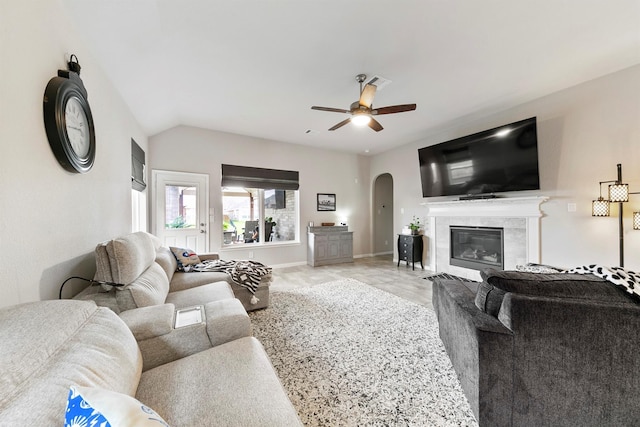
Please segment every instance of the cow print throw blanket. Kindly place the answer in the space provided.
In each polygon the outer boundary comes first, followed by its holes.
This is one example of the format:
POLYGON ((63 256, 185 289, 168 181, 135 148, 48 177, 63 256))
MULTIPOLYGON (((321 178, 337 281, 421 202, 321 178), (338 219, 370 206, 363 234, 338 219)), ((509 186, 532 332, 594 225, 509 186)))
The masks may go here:
MULTIPOLYGON (((190 267, 188 271, 195 272, 224 272, 228 274, 235 283, 245 288, 254 295, 262 277, 271 273, 272 269, 259 262, 246 260, 239 261, 209 260, 205 260, 200 263, 190 267)), ((184 270, 187 271, 187 265, 184 270)))
POLYGON ((626 270, 620 267, 606 267, 599 265, 593 264, 591 265, 578 267, 565 271, 567 273, 590 274, 597 276, 625 289, 630 294, 637 297, 640 297, 640 274, 626 270))

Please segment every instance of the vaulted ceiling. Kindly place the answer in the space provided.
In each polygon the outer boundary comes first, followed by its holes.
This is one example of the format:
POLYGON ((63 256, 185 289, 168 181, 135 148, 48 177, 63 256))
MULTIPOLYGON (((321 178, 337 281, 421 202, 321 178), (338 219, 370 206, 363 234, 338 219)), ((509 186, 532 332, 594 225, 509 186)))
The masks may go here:
POLYGON ((485 0, 134 0, 61 0, 93 55, 129 106, 146 133, 153 135, 180 124, 294 143, 362 153, 376 153, 419 139, 463 120, 490 114, 571 86, 640 63, 640 0, 485 0), (376 92, 374 107, 416 102, 416 111, 377 117, 385 129, 380 132, 348 125, 330 133, 327 129, 346 118, 343 114, 310 110, 312 105, 347 109, 360 95, 355 75, 361 73, 380 76, 392 82, 376 92))

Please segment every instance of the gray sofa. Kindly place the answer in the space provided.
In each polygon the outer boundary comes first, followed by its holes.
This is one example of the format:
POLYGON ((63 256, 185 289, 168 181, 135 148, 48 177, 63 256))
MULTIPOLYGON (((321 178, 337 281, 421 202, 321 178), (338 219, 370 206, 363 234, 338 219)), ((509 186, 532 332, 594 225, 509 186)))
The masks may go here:
MULTIPOLYGON (((302 425, 260 343, 254 337, 244 337, 144 370, 143 357, 133 334, 122 319, 110 309, 99 307, 92 301, 59 300, 34 302, 0 309, 0 386, 0 425, 55 426, 63 423, 70 386, 81 387, 96 395, 88 400, 92 407, 106 412, 109 398, 112 403, 109 414, 130 409, 129 400, 133 397, 154 410, 171 426, 298 426, 302 425)), ((147 323, 146 330, 138 328, 138 333, 152 334, 155 326, 147 323)), ((147 418, 151 414, 134 401, 136 410, 147 418)), ((130 413, 124 417, 133 424, 130 413)))
POLYGON ((466 396, 481 426, 640 426, 640 406, 637 400, 640 393, 640 305, 616 286, 592 275, 566 274, 542 274, 488 269, 482 273, 483 283, 458 280, 435 279, 433 285, 433 304, 439 323, 439 332, 466 396))
MULTIPOLYGON (((247 289, 234 283, 225 272, 192 272, 188 273, 176 271, 178 266, 177 260, 168 247, 162 246, 158 238, 146 232, 136 232, 98 244, 95 250, 96 266, 95 281, 112 282, 124 285, 124 287, 98 286, 88 287, 77 295, 75 299, 92 299, 99 305, 109 307, 117 313, 136 308, 152 306, 167 303, 173 304, 178 308, 236 297, 247 311, 268 307, 271 275, 263 277, 255 294, 257 301, 247 289)), ((201 260, 218 258, 216 254, 199 255, 201 260)))

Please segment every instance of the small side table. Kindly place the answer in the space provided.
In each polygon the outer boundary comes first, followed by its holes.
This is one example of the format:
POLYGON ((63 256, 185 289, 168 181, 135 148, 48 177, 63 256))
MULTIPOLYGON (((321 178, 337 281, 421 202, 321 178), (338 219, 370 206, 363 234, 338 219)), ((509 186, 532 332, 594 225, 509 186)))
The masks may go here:
POLYGON ((422 269, 424 269, 422 261, 423 255, 423 239, 422 235, 408 235, 398 234, 398 266, 400 265, 400 261, 405 261, 409 266, 409 261, 411 261, 413 270, 415 270, 415 260, 419 261, 422 269))

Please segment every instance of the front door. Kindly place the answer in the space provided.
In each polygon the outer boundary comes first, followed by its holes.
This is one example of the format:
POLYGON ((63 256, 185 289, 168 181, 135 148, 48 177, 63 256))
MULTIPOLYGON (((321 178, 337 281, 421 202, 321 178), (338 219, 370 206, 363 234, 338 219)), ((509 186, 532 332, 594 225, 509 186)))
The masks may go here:
POLYGON ((208 252, 209 241, 208 236, 208 196, 209 192, 208 183, 208 175, 201 174, 167 171, 152 170, 152 210, 152 226, 153 232, 167 247, 173 246, 191 249, 197 253, 203 253, 208 252))

